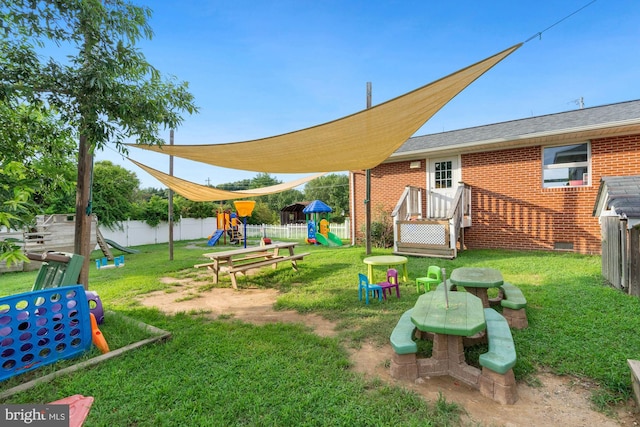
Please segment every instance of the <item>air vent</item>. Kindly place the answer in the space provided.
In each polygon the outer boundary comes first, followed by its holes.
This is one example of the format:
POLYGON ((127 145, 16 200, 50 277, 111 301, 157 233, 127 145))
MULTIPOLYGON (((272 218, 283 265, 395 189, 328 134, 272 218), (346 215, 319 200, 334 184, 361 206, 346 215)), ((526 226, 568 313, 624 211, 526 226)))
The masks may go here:
POLYGON ((554 250, 565 251, 569 251, 574 249, 573 244, 572 242, 555 242, 554 245, 554 250))

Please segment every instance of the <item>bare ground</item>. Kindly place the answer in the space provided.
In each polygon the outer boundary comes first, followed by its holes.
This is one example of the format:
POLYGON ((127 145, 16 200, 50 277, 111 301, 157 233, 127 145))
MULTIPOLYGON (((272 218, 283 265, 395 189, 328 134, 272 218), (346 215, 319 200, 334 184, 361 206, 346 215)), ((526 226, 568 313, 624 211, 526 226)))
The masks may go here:
MULTIPOLYGON (((355 370, 369 376, 377 376, 385 381, 411 389, 433 402, 441 391, 447 402, 456 402, 465 409, 464 423, 468 425, 503 426, 507 427, 524 426, 557 426, 570 427, 593 426, 640 426, 640 414, 632 400, 617 409, 615 414, 610 417, 593 410, 589 398, 595 385, 575 378, 555 376, 547 372, 536 375, 541 385, 533 387, 523 383, 518 384, 518 401, 513 405, 501 405, 480 395, 477 391, 449 377, 439 377, 426 380, 420 379, 415 382, 398 381, 390 377, 388 368, 384 366, 386 361, 391 360, 392 350, 390 346, 378 347, 366 342, 360 349, 351 351, 351 357, 355 370)), ((165 313, 187 312, 192 310, 201 311, 214 318, 224 314, 249 323, 262 324, 273 322, 285 322, 302 323, 310 327, 320 336, 335 336, 334 324, 318 315, 301 315, 294 311, 274 311, 272 307, 278 296, 277 290, 216 288, 204 291, 198 289, 207 284, 189 279, 181 280, 166 278, 166 282, 176 285, 172 292, 155 292, 140 298, 141 304, 158 308, 165 313)))

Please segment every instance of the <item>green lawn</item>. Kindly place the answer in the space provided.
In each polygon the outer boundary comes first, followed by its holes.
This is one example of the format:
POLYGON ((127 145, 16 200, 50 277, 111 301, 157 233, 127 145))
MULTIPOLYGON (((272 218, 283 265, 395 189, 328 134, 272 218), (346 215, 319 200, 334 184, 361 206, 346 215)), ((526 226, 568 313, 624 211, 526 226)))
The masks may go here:
MULTIPOLYGON (((313 254, 301 261, 299 273, 284 264, 238 280, 239 287, 275 288, 282 291, 275 308, 323 315, 338 324, 338 338, 320 338, 299 325, 279 324, 252 326, 225 316, 214 320, 202 313, 185 313, 169 317, 141 306, 133 297, 157 290, 171 291, 173 284, 160 282, 160 277, 191 278, 198 273, 192 266, 203 261, 202 253, 214 251, 204 241, 175 243, 174 260, 169 262, 167 245, 143 246, 139 254, 125 254, 125 268, 90 271, 90 289, 98 292, 105 307, 173 333, 170 341, 145 347, 11 397, 2 403, 48 402, 76 393, 94 396, 95 400, 86 425, 458 425, 461 408, 442 399, 429 403, 413 393, 375 380, 368 380, 350 371, 346 347, 357 347, 365 340, 387 346, 390 333, 403 312, 414 305, 417 296, 414 282, 401 285, 402 298, 366 305, 357 298, 357 272, 366 273, 364 247, 327 248, 301 245, 313 254)), ((518 356, 514 371, 518 380, 535 384, 538 369, 588 378, 603 386, 593 398, 601 410, 632 395, 627 359, 640 359, 640 301, 605 286, 600 275, 600 257, 561 253, 484 250, 462 252, 455 261, 413 257, 408 262, 410 280, 423 275, 429 265, 436 264, 450 271, 458 266, 478 266, 499 268, 506 280, 520 287, 528 300, 529 329, 512 331, 518 356)), ((37 272, 3 274, 1 296, 30 290, 37 272)), ((230 287, 230 280, 223 275, 219 287, 230 287)), ((109 342, 109 329, 108 318, 102 331, 109 342)), ((391 254, 389 250, 374 250, 373 255, 391 254)), ((120 340, 124 346, 133 337, 120 340)), ((213 284, 200 289, 205 293, 213 284)))

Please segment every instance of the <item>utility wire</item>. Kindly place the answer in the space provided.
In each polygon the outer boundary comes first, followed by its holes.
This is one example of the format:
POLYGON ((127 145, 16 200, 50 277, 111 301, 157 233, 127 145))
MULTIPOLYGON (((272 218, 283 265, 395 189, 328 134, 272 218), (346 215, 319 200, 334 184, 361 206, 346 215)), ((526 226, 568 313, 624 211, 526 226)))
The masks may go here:
POLYGON ((570 17, 576 14, 597 1, 598 0, 592 0, 592 1, 585 5, 579 9, 561 19, 545 29, 535 34, 525 41, 524 43, 526 43, 535 38, 538 37, 541 39, 542 33, 543 33, 555 26, 564 21, 570 17))

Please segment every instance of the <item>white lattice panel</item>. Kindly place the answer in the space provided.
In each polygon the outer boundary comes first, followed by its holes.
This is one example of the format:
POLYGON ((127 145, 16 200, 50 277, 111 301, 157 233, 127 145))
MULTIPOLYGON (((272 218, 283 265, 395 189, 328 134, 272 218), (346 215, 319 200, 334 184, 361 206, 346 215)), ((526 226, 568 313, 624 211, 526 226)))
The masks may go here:
POLYGON ((420 244, 429 245, 445 245, 447 241, 446 238, 446 229, 444 225, 436 224, 429 224, 411 223, 409 224, 400 224, 400 234, 402 243, 420 244))

